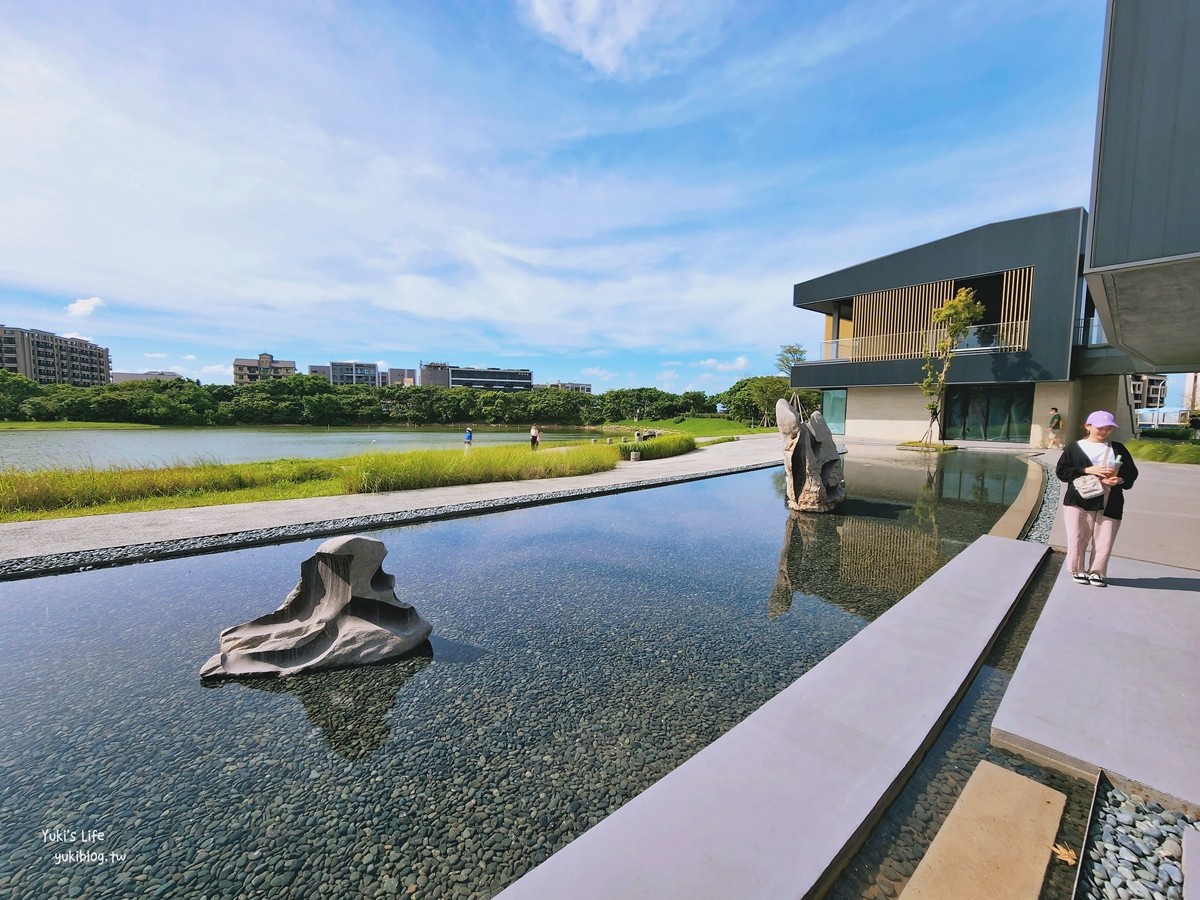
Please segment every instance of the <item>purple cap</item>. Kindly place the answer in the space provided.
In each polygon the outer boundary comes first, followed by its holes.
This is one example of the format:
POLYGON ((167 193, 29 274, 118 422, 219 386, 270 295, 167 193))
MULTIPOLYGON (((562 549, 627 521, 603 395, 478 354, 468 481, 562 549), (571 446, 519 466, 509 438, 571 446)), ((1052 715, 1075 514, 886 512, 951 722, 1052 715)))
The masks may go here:
POLYGON ((1098 410, 1091 413, 1086 420, 1086 424, 1095 427, 1116 427, 1117 423, 1113 415, 1108 411, 1098 410))

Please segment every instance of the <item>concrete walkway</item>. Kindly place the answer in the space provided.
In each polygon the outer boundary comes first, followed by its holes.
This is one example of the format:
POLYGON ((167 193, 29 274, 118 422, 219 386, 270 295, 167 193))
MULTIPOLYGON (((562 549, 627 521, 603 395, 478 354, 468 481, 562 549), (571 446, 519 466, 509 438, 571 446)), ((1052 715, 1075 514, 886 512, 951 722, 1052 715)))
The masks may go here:
POLYGON ((103 551, 103 563, 114 564, 201 551, 319 536, 499 510, 638 489, 773 466, 783 466, 781 442, 777 435, 763 434, 703 447, 692 453, 659 460, 619 463, 614 470, 584 476, 457 486, 406 491, 239 504, 0 524, 0 574, 44 574, 89 564, 89 552, 103 551), (55 568, 34 565, 19 567, 12 562, 62 557, 65 565, 55 568))
MULTIPOLYGON (((1078 585, 1062 570, 993 721, 993 742, 1043 764, 1090 778, 1102 769, 1189 804, 1200 804, 1200 767, 1195 760, 1200 744, 1200 466, 1139 463, 1140 478, 1128 493, 1107 589, 1078 585)), ((1060 514, 1051 533, 1051 545, 1061 550, 1066 542, 1060 514)))

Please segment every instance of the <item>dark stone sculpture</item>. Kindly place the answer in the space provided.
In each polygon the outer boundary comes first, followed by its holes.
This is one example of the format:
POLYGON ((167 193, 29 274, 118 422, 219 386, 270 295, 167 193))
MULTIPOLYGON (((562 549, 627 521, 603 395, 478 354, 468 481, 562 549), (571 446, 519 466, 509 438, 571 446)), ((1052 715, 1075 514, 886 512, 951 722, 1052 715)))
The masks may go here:
POLYGON ((219 640, 220 652, 208 660, 201 670, 201 678, 242 677, 281 677, 315 669, 334 668, 373 663, 402 656, 425 643, 433 628, 412 607, 396 598, 393 577, 385 573, 380 565, 387 552, 383 542, 358 535, 327 540, 301 566, 301 579, 277 611, 223 631, 219 640))
POLYGON ((802 512, 831 512, 847 498, 841 458, 832 434, 819 411, 814 411, 805 424, 788 401, 781 398, 776 403, 776 418, 784 444, 785 477, 788 509, 802 512))

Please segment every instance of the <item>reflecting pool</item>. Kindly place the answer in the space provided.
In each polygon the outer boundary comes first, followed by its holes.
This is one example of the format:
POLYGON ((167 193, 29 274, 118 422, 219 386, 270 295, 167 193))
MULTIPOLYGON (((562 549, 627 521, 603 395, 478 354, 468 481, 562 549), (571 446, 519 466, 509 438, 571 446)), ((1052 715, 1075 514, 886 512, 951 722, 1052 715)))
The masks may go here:
POLYGON ((4 793, 0 855, 0 895, 39 897, 204 896, 490 896, 711 742, 834 650, 997 520, 1025 477, 1025 463, 1007 455, 962 453, 930 465, 920 458, 846 465, 852 499, 843 515, 789 519, 779 469, 376 533, 390 550, 384 566, 397 580, 397 592, 435 625, 428 651, 392 664, 273 682, 201 686, 197 670, 215 649, 218 631, 279 606, 319 540, 0 584, 0 609, 13 626, 0 633, 0 667, 6 689, 0 732, 4 793))

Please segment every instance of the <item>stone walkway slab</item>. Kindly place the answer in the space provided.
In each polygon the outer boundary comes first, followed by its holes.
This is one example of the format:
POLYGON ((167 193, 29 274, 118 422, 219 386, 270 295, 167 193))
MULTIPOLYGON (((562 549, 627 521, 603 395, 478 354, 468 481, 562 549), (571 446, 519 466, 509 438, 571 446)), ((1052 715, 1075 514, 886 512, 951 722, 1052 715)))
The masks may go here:
POLYGON ((1037 762, 1083 777, 1094 778, 1100 768, 1189 804, 1200 803, 1200 606, 1200 573, 1192 569, 1175 568, 1116 557, 1110 561, 1108 589, 1075 584, 1065 569, 1061 572, 993 720, 992 742, 1037 762))
POLYGON ((984 535, 898 604, 733 729, 501 893, 505 900, 532 898, 655 898, 727 898, 776 900, 817 894, 833 880, 846 853, 856 848, 919 761, 957 701, 1047 551, 1044 546, 984 535))
POLYGON ((904 900, 1038 900, 1066 799, 1064 794, 985 760, 980 762, 901 895, 904 900))

